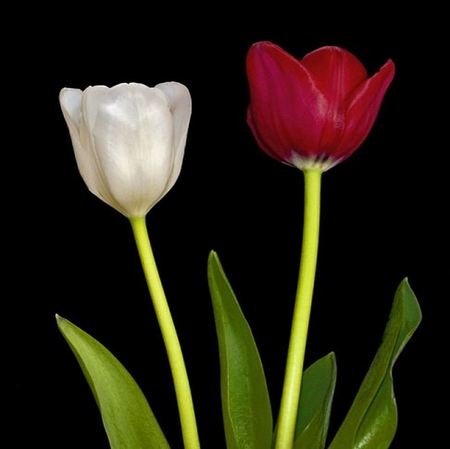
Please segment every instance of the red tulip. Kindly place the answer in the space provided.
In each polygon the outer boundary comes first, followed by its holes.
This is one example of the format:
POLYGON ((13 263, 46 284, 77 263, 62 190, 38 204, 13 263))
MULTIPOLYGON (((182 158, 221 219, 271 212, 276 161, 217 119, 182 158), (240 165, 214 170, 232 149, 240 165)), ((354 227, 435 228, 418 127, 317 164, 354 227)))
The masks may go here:
POLYGON ((356 57, 342 48, 330 46, 320 48, 306 55, 302 60, 298 60, 273 43, 265 41, 254 44, 250 49, 247 56, 247 71, 250 88, 250 104, 248 108, 247 121, 261 149, 276 159, 300 169, 315 168, 325 171, 349 157, 361 144, 368 134, 378 114, 383 97, 394 76, 395 66, 389 59, 376 74, 369 78, 366 69, 356 57))

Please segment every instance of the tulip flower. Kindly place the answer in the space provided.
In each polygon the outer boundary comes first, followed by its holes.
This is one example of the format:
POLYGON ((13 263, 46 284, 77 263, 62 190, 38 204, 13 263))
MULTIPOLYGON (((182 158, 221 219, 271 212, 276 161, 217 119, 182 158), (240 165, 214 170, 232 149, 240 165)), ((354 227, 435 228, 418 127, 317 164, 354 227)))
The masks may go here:
POLYGON ((315 168, 325 171, 349 157, 361 144, 368 134, 378 114, 382 100, 393 78, 395 69, 393 61, 388 60, 376 74, 369 78, 366 70, 359 60, 349 52, 339 47, 329 46, 320 48, 308 54, 303 59, 298 60, 273 43, 265 41, 254 44, 250 49, 247 58, 247 70, 250 89, 250 102, 247 119, 249 125, 261 149, 276 159, 300 169, 315 168))
POLYGON ((146 226, 146 214, 172 187, 178 178, 182 164, 191 112, 191 99, 189 91, 183 84, 168 81, 152 88, 136 83, 123 83, 110 88, 103 86, 89 87, 85 90, 66 88, 62 89, 59 97, 62 111, 68 126, 79 170, 90 191, 129 219, 168 356, 178 403, 185 449, 200 449, 192 397, 181 347, 158 271, 146 226))
POLYGON ((247 112, 247 122, 257 142, 263 151, 277 160, 302 170, 305 179, 303 238, 300 266, 283 389, 278 420, 274 449, 293 449, 294 439, 302 381, 305 351, 315 279, 319 238, 321 177, 322 173, 349 157, 364 141, 375 121, 385 94, 393 78, 395 69, 393 61, 388 60, 376 74, 369 78, 366 69, 356 57, 342 48, 330 46, 320 48, 298 60, 273 43, 265 41, 254 44, 249 50, 247 57, 247 71, 250 89, 250 102, 247 112))
POLYGON ((184 85, 174 82, 160 83, 153 88, 137 83, 119 84, 111 88, 104 86, 92 86, 83 91, 78 89, 66 88, 62 89, 59 98, 63 114, 69 129, 79 170, 90 191, 105 202, 129 218, 143 216, 172 188, 178 177, 181 169, 191 112, 191 99, 189 91, 184 85))

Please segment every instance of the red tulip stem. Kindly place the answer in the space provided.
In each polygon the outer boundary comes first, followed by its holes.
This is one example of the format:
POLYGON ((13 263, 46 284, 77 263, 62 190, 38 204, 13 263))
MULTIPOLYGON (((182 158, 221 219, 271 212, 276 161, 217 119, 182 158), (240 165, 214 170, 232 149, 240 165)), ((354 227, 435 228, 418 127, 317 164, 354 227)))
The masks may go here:
POLYGON ((322 171, 317 169, 306 169, 303 171, 305 190, 303 236, 298 283, 287 358, 285 375, 277 427, 275 449, 293 449, 295 434, 301 387, 306 345, 316 271, 319 236, 320 213, 321 177, 322 171))
POLYGON ((185 449, 200 449, 200 446, 194 409, 188 377, 184 360, 179 340, 155 261, 147 230, 145 217, 139 217, 130 219, 143 269, 157 318, 165 345, 172 373, 178 406, 185 449))

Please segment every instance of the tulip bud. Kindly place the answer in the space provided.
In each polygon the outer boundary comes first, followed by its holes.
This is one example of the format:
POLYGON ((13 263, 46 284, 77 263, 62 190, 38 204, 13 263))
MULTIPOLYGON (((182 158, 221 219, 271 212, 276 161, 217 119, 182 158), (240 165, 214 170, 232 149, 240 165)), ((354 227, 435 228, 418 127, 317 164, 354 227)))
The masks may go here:
POLYGON ((59 96, 61 108, 69 130, 79 171, 89 190, 102 200, 129 218, 143 217, 172 187, 178 178, 182 164, 191 112, 191 99, 189 91, 184 85, 174 82, 160 83, 153 88, 137 83, 127 84, 123 83, 110 88, 103 86, 92 86, 83 91, 78 89, 66 88, 62 89, 59 96))
POLYGON ((303 169, 314 168, 325 171, 349 157, 361 144, 368 134, 378 114, 383 97, 394 76, 395 66, 389 59, 377 74, 368 79, 366 70, 356 57, 342 48, 329 46, 320 48, 308 54, 301 60, 296 59, 274 44, 266 41, 254 44, 250 49, 247 56, 247 71, 250 88, 250 104, 248 108, 247 120, 253 134, 262 150, 279 161, 303 169))

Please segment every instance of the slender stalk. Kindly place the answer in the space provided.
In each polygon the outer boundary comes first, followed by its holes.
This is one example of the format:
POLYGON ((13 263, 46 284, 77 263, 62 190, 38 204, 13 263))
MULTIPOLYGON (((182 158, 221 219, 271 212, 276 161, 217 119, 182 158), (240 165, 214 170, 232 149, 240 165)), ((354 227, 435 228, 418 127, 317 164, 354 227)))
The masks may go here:
POLYGON ((200 446, 191 392, 188 377, 180 344, 164 291, 154 257, 146 226, 145 217, 139 217, 130 219, 143 269, 167 352, 173 378, 178 406, 185 449, 199 449, 200 446))
POLYGON ((293 449, 300 394, 306 345, 315 277, 319 237, 321 175, 322 171, 314 169, 308 169, 304 172, 305 195, 303 236, 298 283, 289 344, 285 375, 277 427, 275 449, 293 449))

